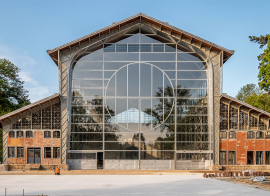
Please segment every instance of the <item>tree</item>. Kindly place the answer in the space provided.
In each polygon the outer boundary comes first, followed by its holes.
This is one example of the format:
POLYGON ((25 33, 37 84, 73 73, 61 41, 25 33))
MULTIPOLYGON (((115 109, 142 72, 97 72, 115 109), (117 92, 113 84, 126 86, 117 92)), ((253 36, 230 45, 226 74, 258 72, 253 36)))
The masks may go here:
MULTIPOLYGON (((19 77, 19 73, 20 69, 15 65, 8 60, 4 59, 0 59, 0 116, 1 116, 12 111, 20 108, 31 103, 28 97, 28 91, 24 89, 23 85, 24 83, 19 77)), ((0 160, 2 163, 2 131, 0 126, 0 135, 1 133, 0 140, 0 160)))
POLYGON ((246 98, 252 95, 253 94, 262 94, 262 93, 258 87, 257 88, 256 84, 251 84, 253 83, 249 84, 248 84, 244 86, 239 90, 237 96, 236 94, 236 98, 242 101, 246 102, 246 98))
POLYGON ((268 33, 267 35, 258 37, 254 36, 249 36, 251 42, 260 44, 260 48, 262 48, 267 45, 267 46, 263 53, 258 56, 258 60, 260 61, 259 66, 259 72, 258 76, 259 80, 259 86, 261 90, 264 90, 270 94, 270 40, 270 36, 268 33))
POLYGON ((236 94, 236 98, 249 104, 253 106, 268 112, 270 112, 270 95, 261 90, 254 84, 248 84, 244 86, 239 90, 237 96, 236 94))

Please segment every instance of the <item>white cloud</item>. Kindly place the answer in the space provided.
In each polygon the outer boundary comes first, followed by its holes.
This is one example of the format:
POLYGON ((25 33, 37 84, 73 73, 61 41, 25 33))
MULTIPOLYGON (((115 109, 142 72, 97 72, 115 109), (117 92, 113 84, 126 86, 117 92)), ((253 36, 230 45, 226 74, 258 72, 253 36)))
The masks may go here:
POLYGON ((37 77, 37 73, 41 70, 37 70, 37 66, 35 66, 38 62, 34 59, 25 51, 13 48, 8 46, 0 45, 0 58, 4 58, 11 61, 13 63, 21 69, 20 73, 19 74, 20 78, 25 82, 24 84, 24 88, 29 91, 29 97, 32 103, 39 100, 51 95, 56 90, 52 87, 41 85, 39 81, 38 81, 33 77, 37 77))

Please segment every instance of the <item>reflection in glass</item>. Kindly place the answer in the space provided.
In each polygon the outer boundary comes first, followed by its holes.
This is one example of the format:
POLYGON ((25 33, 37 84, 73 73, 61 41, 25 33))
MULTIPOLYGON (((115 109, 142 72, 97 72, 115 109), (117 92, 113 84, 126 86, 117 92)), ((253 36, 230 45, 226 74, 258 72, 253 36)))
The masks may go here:
MULTIPOLYGON (((124 35, 120 38, 115 36, 109 37, 104 44, 104 48, 99 44, 95 49, 91 49, 75 62, 70 79, 71 104, 69 113, 70 131, 68 137, 69 141, 69 150, 104 150, 105 159, 172 160, 174 159, 174 150, 184 151, 189 150, 209 150, 212 138, 209 122, 209 114, 208 107, 211 102, 209 81, 211 77, 206 63, 199 54, 189 51, 185 44, 178 44, 172 43, 173 38, 162 32, 157 31, 157 35, 153 34, 150 27, 145 27, 141 29, 131 27, 126 33, 135 35, 124 35)), ((178 160, 199 160, 203 157, 206 161, 209 153, 178 153, 178 160)), ((89 159, 94 156, 82 153, 68 154, 70 159, 89 159)))

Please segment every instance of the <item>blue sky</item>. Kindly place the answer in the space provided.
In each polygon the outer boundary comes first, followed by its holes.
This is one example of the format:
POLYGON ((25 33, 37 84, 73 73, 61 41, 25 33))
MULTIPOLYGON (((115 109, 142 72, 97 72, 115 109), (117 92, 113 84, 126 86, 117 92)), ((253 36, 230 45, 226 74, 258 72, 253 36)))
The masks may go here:
POLYGON ((231 96, 235 96, 240 88, 249 83, 253 83, 257 84, 258 64, 257 56, 262 52, 258 44, 251 43, 248 38, 249 35, 264 35, 270 32, 269 0, 222 0, 136 0, 94 0, 25 0, 0 0, 0 22, 1 26, 0 35, 0 58, 7 58, 22 69, 20 75, 25 82, 25 88, 29 91, 30 99, 33 102, 51 95, 52 94, 58 92, 58 72, 57 67, 47 54, 46 50, 54 48, 76 39, 133 15, 141 12, 162 21, 167 22, 174 26, 226 48, 236 51, 232 58, 227 61, 224 66, 224 74, 223 91, 231 96))

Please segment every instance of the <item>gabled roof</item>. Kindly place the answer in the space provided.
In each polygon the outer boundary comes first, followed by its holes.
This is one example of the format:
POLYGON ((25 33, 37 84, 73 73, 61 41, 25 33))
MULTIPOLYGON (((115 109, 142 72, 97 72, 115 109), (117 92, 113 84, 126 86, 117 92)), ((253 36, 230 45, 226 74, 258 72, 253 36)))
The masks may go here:
POLYGON ((267 112, 251 105, 237 99, 226 94, 226 93, 222 93, 224 94, 221 94, 221 98, 223 98, 235 103, 239 105, 241 105, 251 109, 252 110, 265 115, 269 117, 270 117, 270 113, 267 112))
POLYGON ((0 121, 10 117, 18 114, 19 113, 23 112, 39 105, 59 97, 59 93, 55 93, 55 94, 46 98, 42 99, 38 101, 28 105, 16 110, 2 116, 0 116, 0 121))
POLYGON ((81 43, 88 42, 89 40, 107 33, 112 31, 112 30, 120 28, 125 25, 132 22, 137 20, 141 21, 143 20, 148 22, 154 25, 159 26, 161 30, 164 29, 172 33, 174 33, 186 38, 192 41, 192 42, 196 42, 202 45, 202 46, 211 47, 211 49, 220 52, 220 51, 224 51, 224 62, 228 59, 233 55, 235 51, 227 49, 211 42, 194 35, 183 30, 173 26, 166 22, 163 22, 154 18, 149 16, 142 13, 140 13, 115 23, 85 36, 58 47, 50 50, 47 50, 47 52, 51 57, 57 65, 57 61, 54 60, 55 56, 57 56, 58 51, 63 51, 69 48, 78 45, 78 47, 81 43))

